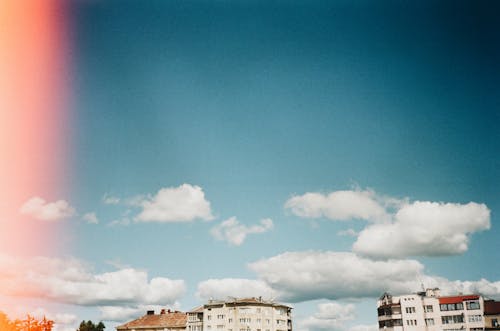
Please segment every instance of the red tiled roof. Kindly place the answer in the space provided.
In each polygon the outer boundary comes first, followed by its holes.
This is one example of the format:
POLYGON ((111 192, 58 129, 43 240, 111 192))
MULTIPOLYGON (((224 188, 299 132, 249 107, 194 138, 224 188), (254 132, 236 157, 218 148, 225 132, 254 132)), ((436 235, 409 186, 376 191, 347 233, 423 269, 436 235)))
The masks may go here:
POLYGON ((116 327, 117 330, 132 329, 148 328, 153 327, 165 327, 169 328, 178 327, 185 327, 186 325, 187 317, 186 313, 180 312, 167 312, 163 314, 157 314, 145 315, 137 319, 116 327))
POLYGON ((188 312, 190 313, 199 313, 204 311, 204 307, 203 306, 199 306, 195 308, 193 308, 193 309, 188 312))
POLYGON ((479 295, 460 295, 460 296, 440 297, 439 299, 439 303, 441 304, 445 304, 460 303, 464 301, 471 300, 475 300, 479 299, 479 295))
POLYGON ((500 301, 488 300, 484 302, 484 314, 487 315, 493 315, 500 314, 500 301))
POLYGON ((285 307, 290 308, 289 306, 271 301, 266 301, 259 297, 259 298, 254 297, 250 297, 248 298, 233 298, 229 299, 226 301, 216 301, 210 302, 209 300, 208 306, 216 304, 224 304, 222 303, 229 304, 245 304, 268 305, 278 307, 285 307))

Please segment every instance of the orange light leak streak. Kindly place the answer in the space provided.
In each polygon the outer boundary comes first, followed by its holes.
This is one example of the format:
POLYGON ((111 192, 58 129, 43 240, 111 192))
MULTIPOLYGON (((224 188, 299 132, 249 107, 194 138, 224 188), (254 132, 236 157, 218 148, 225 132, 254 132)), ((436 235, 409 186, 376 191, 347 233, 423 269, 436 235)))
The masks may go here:
POLYGON ((62 136, 62 129, 67 123, 67 117, 65 82, 67 70, 63 54, 65 45, 64 38, 65 28, 62 0, 0 0, 0 253, 40 255, 52 253, 61 225, 33 219, 19 214, 19 208, 25 201, 34 196, 39 196, 48 201, 54 201, 63 197, 58 197, 65 174, 65 154, 67 137, 62 136))

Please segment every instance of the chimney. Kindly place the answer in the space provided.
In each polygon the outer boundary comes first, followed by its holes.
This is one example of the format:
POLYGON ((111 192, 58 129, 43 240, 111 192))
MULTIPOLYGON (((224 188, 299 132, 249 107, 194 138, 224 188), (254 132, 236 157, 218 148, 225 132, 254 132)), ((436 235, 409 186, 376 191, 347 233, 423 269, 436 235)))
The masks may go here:
POLYGON ((147 310, 147 315, 154 315, 154 310, 147 310))
POLYGON ((159 314, 163 314, 162 315, 166 313, 166 310, 165 309, 161 309, 161 313, 159 314))

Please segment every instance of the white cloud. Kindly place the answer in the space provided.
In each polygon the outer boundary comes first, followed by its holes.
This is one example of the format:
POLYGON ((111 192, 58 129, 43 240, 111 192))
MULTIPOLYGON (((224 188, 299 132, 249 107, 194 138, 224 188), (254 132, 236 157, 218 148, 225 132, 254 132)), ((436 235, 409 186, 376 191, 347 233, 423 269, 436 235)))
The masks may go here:
POLYGON ((378 201, 378 197, 373 191, 367 190, 363 191, 359 190, 347 190, 345 191, 336 191, 326 195, 324 194, 311 192, 298 196, 294 196, 285 203, 285 208, 291 210, 292 213, 300 217, 309 218, 319 218, 323 217, 334 220, 339 220, 344 221, 354 219, 360 219, 372 221, 386 220, 389 217, 381 201, 378 201))
POLYGON ((116 226, 127 226, 131 224, 131 220, 127 217, 122 217, 124 218, 117 219, 110 222, 107 225, 111 227, 116 226))
POLYGON ((223 279, 211 279, 200 282, 196 293, 197 297, 203 300, 214 299, 225 299, 229 297, 257 297, 261 296, 264 298, 269 299, 273 298, 277 295, 276 292, 263 281, 259 280, 255 280, 235 278, 227 278, 223 279))
POLYGON ((355 306, 352 304, 342 304, 335 302, 321 303, 317 307, 318 311, 311 316, 297 322, 297 328, 302 331, 329 330, 346 330, 345 322, 355 319, 355 306))
POLYGON ((60 200, 53 202, 47 202, 43 199, 39 197, 33 197, 25 202, 20 209, 20 213, 31 216, 36 219, 47 221, 56 221, 65 218, 73 216, 75 212, 74 208, 70 206, 68 202, 64 200, 60 200))
POLYGON ((224 240, 233 245, 240 246, 245 240, 247 235, 252 234, 264 233, 270 231, 273 227, 273 221, 267 218, 260 221, 260 224, 249 226, 240 223, 235 217, 231 217, 212 228, 211 231, 212 236, 219 240, 224 240))
POLYGON ((161 309, 170 309, 174 311, 180 309, 180 305, 178 301, 170 305, 141 305, 143 304, 132 306, 102 306, 98 308, 100 312, 100 319, 105 321, 124 322, 137 318, 145 314, 149 310, 153 310, 157 313, 161 311, 161 309))
POLYGON ((75 259, 64 259, 44 257, 24 258, 16 258, 5 255, 0 255, 0 295, 44 298, 49 300, 79 305, 112 305, 173 303, 185 292, 185 284, 183 280, 173 280, 166 278, 158 277, 148 280, 147 272, 131 268, 123 269, 111 272, 93 274, 85 262, 75 259))
POLYGON ((358 236, 358 232, 351 228, 348 228, 350 229, 339 231, 338 230, 337 235, 342 236, 349 236, 354 237, 358 236))
POLYGON ((249 268, 257 273, 258 278, 263 281, 278 294, 281 300, 296 302, 318 299, 327 299, 334 300, 338 299, 376 297, 386 291, 396 294, 407 293, 412 293, 420 289, 423 282, 427 287, 441 287, 445 292, 454 293, 460 292, 467 293, 482 293, 491 297, 500 297, 500 282, 491 282, 486 280, 474 281, 450 281, 444 278, 426 275, 422 264, 415 260, 395 260, 379 261, 361 257, 353 253, 346 252, 320 251, 306 251, 304 252, 288 252, 249 264, 249 268))
MULTIPOLYGON (((480 204, 473 202, 465 204, 424 201, 411 202, 407 199, 398 199, 379 195, 370 190, 352 190, 350 191, 337 191, 325 195, 318 193, 307 193, 301 196, 294 196, 286 202, 285 208, 289 209, 297 216, 308 218, 315 218, 324 217, 334 220, 342 220, 361 219, 375 223, 368 225, 360 232, 356 241, 353 245, 354 252, 375 258, 398 258, 410 256, 440 256, 461 254, 468 250, 469 237, 474 232, 490 229, 490 211, 485 204, 480 204)), ((338 232, 339 235, 355 235, 352 230, 338 232)))
POLYGON ((356 254, 344 252, 334 252, 306 251, 304 252, 288 252, 249 264, 250 269, 256 272, 259 278, 263 280, 271 287, 280 292, 282 299, 290 300, 295 302, 323 298, 328 299, 374 297, 387 290, 394 292, 412 292, 420 282, 418 276, 422 275, 423 267, 418 261, 408 260, 375 261, 357 256, 356 254))
POLYGON ((101 201, 105 204, 110 205, 116 205, 120 203, 120 198, 114 196, 108 195, 110 194, 106 194, 102 197, 101 201))
POLYGON ((410 204, 403 205, 396 213, 392 222, 370 225, 362 230, 353 246, 353 251, 371 257, 385 257, 426 256, 451 255, 464 253, 468 248, 469 234, 490 228, 490 212, 486 205, 472 202, 465 204, 430 202, 426 201, 417 201, 410 204))
POLYGON ((133 307, 111 306, 103 306, 99 308, 100 314, 100 318, 105 321, 115 321, 119 322, 124 321, 131 320, 143 315, 146 310, 157 310, 153 307, 149 306, 145 309, 142 307, 133 307))
POLYGON ((211 220, 214 218, 211 211, 210 202, 205 199, 205 195, 201 187, 188 184, 184 184, 178 187, 163 188, 159 190, 155 196, 142 199, 138 204, 143 210, 137 215, 136 220, 146 222, 188 222, 196 219, 211 220))
POLYGON ((90 212, 88 213, 87 213, 82 216, 82 220, 83 220, 90 224, 98 224, 99 222, 99 221, 95 213, 94 212, 90 212))

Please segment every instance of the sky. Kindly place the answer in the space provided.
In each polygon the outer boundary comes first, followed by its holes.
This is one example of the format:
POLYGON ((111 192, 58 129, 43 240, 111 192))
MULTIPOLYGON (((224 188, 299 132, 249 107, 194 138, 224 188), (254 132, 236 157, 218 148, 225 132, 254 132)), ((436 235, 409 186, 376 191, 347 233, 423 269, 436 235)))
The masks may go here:
POLYGON ((396 294, 413 293, 425 287, 440 287, 444 293, 477 293, 500 300, 499 246, 500 146, 500 34, 498 5, 489 2, 299 1, 213 1, 49 0, 21 4, 8 0, 0 11, 4 27, 0 40, 2 79, 0 83, 0 136, 2 143, 0 227, 0 309, 15 317, 28 313, 48 316, 56 321, 56 331, 74 330, 82 319, 103 320, 108 329, 143 315, 147 309, 164 307, 187 311, 213 298, 258 296, 292 305, 294 328, 300 331, 376 331, 376 299, 386 291, 396 294))

